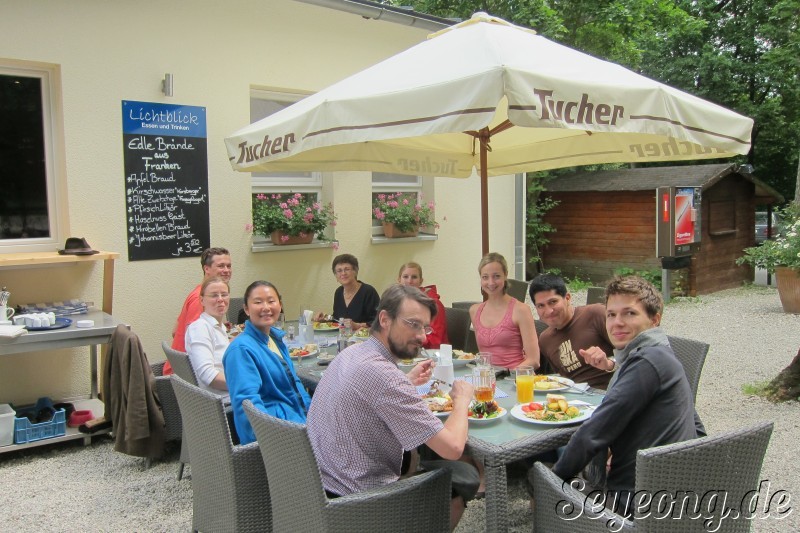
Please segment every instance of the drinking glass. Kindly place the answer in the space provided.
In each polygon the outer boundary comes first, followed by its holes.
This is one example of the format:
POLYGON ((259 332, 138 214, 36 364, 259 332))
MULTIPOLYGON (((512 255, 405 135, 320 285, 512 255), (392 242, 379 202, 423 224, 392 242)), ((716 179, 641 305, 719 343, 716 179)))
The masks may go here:
POLYGON ((533 367, 529 366, 518 366, 515 371, 517 403, 524 404, 532 402, 534 397, 534 385, 535 373, 533 367))
POLYGON ((294 341, 295 337, 295 329, 294 325, 290 325, 287 327, 286 340, 289 341, 294 341))
POLYGON ((492 401, 494 397, 495 383, 495 375, 493 369, 489 366, 480 366, 473 369, 472 376, 475 401, 484 402, 492 401))
POLYGON ((475 363, 476 367, 491 367, 492 363, 492 354, 489 352, 479 352, 476 356, 475 363))

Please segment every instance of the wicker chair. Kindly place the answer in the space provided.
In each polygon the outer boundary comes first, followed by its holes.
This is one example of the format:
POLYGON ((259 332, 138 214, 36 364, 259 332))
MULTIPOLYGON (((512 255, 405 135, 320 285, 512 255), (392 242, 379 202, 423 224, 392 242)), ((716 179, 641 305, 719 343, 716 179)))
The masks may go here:
POLYGON ((508 278, 507 280, 508 288, 507 293, 511 296, 523 303, 525 302, 529 287, 529 283, 524 281, 508 278))
POLYGON ((242 445, 233 445, 222 398, 187 382, 176 375, 172 375, 172 383, 184 417, 187 442, 192 459, 193 519, 192 530, 207 532, 223 531, 228 532, 272 532, 272 518, 268 485, 263 461, 257 443, 242 445))
POLYGON ((409 531, 442 532, 449 531, 450 481, 449 471, 440 470, 414 476, 381 487, 328 500, 323 489, 319 469, 308 438, 305 426, 272 417, 254 407, 250 400, 245 400, 244 409, 252 425, 258 440, 269 480, 272 503, 273 526, 275 531, 349 533, 384 531, 409 531))
POLYGON ((709 344, 698 341, 683 338, 668 336, 669 342, 677 358, 683 366, 693 394, 693 402, 695 401, 700 378, 706 357, 710 348, 709 344))
POLYGON ((236 297, 230 298, 230 302, 226 317, 228 322, 230 322, 233 324, 238 324, 240 323, 238 319, 240 312, 243 310, 244 300, 243 298, 236 297))
POLYGON ((588 287, 587 290, 586 304, 588 305, 597 303, 601 303, 605 304, 605 287, 588 287))
MULTIPOLYGON (((180 377, 186 381, 196 386, 198 385, 195 373, 187 353, 174 350, 167 341, 162 341, 162 348, 166 356, 172 367, 174 374, 180 377)), ((183 475, 185 464, 190 462, 187 443, 184 435, 182 435, 181 450, 177 479, 181 480, 183 475)))
MULTIPOLYGON (((540 366, 536 373, 545 374, 551 374, 555 372, 546 357, 542 356, 540 358, 540 366)), ((537 337, 541 335, 543 331, 547 329, 548 325, 543 321, 535 318, 535 325, 537 337)))
POLYGON ((180 411, 171 383, 169 375, 165 376, 163 374, 164 361, 151 364, 151 369, 155 377, 156 385, 155 385, 165 422, 165 440, 168 442, 182 440, 182 423, 180 411))
POLYGON ((470 332, 470 318, 468 310, 453 308, 449 307, 445 307, 446 320, 448 336, 453 349, 466 350, 467 337, 470 332))
POLYGON ((644 507, 636 512, 632 521, 605 509, 593 509, 586 505, 591 499, 566 484, 542 463, 535 463, 532 476, 536 505, 534 516, 534 532, 573 531, 605 533, 622 529, 646 533, 655 532, 677 532, 686 533, 707 531, 704 517, 691 519, 694 505, 700 515, 708 514, 702 502, 712 493, 718 494, 717 517, 721 524, 719 532, 749 532, 753 521, 743 518, 719 518, 725 510, 723 502, 733 506, 742 501, 746 493, 758 490, 761 468, 773 427, 772 422, 764 422, 754 426, 721 434, 639 451, 637 456, 635 490, 637 494, 656 497, 660 494, 677 494, 686 500, 676 500, 672 516, 683 510, 683 518, 679 521, 663 516, 653 508, 644 507))
POLYGON ((468 311, 471 306, 477 303, 481 303, 478 301, 457 301, 452 303, 452 307, 458 309, 463 309, 468 311))

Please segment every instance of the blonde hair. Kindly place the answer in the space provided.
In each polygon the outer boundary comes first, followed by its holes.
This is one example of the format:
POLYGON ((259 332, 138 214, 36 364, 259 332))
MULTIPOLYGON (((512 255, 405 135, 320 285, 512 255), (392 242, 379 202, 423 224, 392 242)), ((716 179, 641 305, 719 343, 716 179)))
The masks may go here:
POLYGON ((491 252, 482 257, 478 267, 478 271, 480 275, 482 269, 489 264, 496 262, 500 264, 503 272, 506 277, 506 279, 502 293, 506 294, 510 285, 508 279, 508 268, 506 260, 501 254, 495 252, 491 252))
POLYGON ((229 294, 230 292, 230 287, 229 282, 217 276, 214 276, 203 281, 201 286, 200 295, 204 297, 206 289, 211 283, 221 283, 225 284, 228 289, 229 294))
POLYGON ((414 262, 407 262, 402 265, 398 273, 398 278, 400 277, 405 269, 409 269, 411 268, 416 269, 419 273, 421 279, 423 279, 423 275, 422 268, 418 263, 414 262))

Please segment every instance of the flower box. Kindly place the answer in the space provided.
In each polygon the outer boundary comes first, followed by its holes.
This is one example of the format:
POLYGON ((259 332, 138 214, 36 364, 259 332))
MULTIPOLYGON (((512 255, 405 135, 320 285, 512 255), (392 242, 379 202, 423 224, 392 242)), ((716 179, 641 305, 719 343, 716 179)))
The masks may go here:
POLYGON ((411 231, 401 231, 397 228, 395 224, 390 222, 384 222, 382 223, 384 235, 388 238, 394 238, 415 237, 418 235, 419 227, 415 227, 415 229, 411 231))

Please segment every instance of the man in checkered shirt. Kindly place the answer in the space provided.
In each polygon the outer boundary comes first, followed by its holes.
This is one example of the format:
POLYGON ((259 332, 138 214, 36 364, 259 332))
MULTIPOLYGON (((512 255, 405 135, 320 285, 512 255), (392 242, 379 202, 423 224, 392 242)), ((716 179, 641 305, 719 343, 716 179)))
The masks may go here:
POLYGON ((453 411, 444 423, 431 412, 415 388, 427 382, 432 372, 432 361, 419 362, 406 376, 397 366, 398 360, 416 357, 419 353, 436 310, 435 302, 415 287, 393 285, 382 294, 377 317, 371 327, 371 336, 365 341, 346 349, 331 363, 316 389, 307 420, 308 433, 320 469, 325 490, 332 497, 345 495, 388 484, 400 478, 404 451, 413 450, 424 444, 443 459, 420 462, 423 469, 447 468, 452 474, 451 526, 455 527, 464 509, 465 502, 473 498, 479 485, 478 471, 470 464, 457 460, 462 456, 468 432, 467 410, 472 397, 472 384, 456 379, 450 393, 453 403, 453 411))

